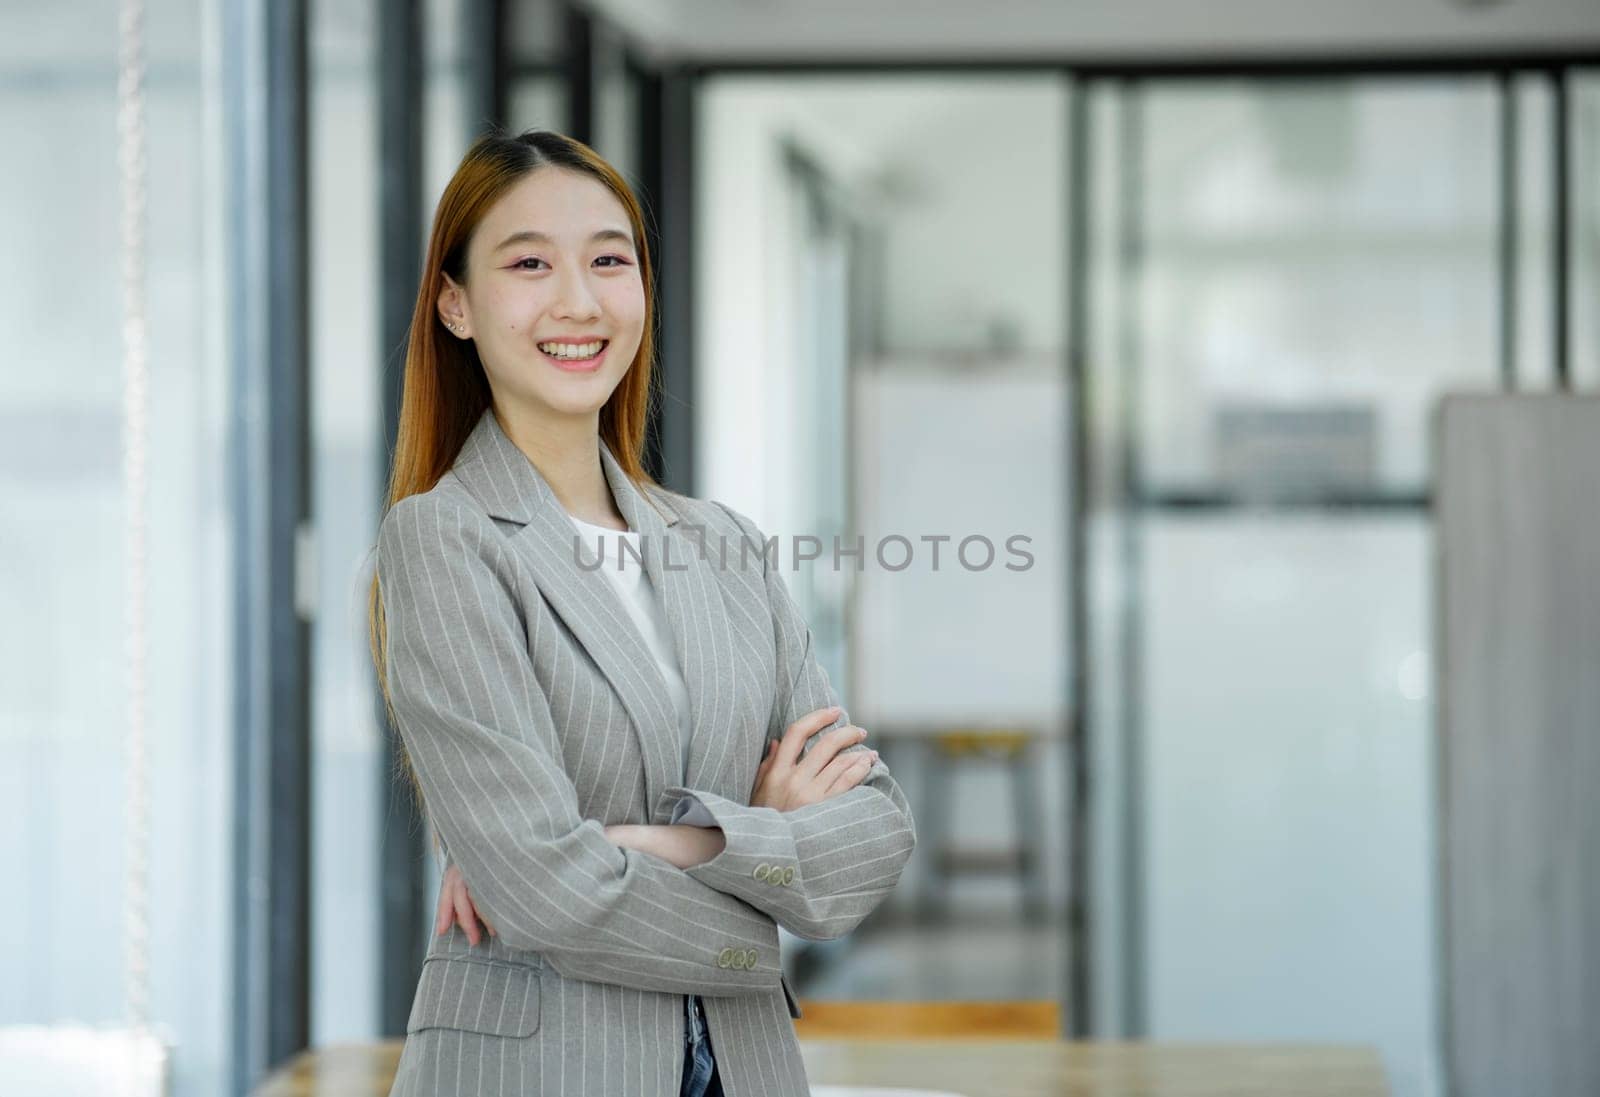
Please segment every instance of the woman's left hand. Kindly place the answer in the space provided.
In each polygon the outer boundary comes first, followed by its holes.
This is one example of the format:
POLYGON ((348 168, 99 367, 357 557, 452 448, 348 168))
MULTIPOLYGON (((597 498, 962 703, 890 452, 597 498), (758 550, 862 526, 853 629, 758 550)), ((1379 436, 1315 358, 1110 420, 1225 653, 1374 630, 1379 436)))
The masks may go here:
POLYGON ((477 924, 481 920, 491 936, 497 936, 497 932, 489 921, 476 910, 466 883, 457 865, 452 862, 443 875, 436 922, 436 934, 441 936, 449 929, 452 919, 457 920, 468 937, 470 945, 477 946, 482 936, 477 924))

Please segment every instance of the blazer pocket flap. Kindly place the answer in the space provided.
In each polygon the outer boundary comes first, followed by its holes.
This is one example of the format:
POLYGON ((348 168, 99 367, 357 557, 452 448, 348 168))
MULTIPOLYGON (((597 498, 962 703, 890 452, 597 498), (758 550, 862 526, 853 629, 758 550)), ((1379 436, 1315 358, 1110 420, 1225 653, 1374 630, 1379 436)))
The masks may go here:
POLYGON ((458 958, 430 958, 425 960, 406 1030, 408 1034, 427 1028, 447 1028, 501 1036, 525 1037, 538 1031, 540 1016, 539 969, 521 964, 458 958))

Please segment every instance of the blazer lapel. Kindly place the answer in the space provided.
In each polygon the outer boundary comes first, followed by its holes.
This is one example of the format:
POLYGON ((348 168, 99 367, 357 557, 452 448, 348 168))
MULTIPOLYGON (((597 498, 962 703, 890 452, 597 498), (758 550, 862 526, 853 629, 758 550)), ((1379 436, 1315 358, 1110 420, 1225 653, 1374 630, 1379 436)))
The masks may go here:
POLYGON ((677 720, 656 661, 608 577, 580 565, 575 550, 581 535, 540 472, 504 432, 492 410, 487 408, 459 453, 452 469, 484 504, 492 516, 525 524, 510 542, 528 564, 542 593, 607 679, 631 720, 645 768, 646 809, 654 823, 663 823, 670 812, 660 793, 678 784, 715 791, 727 759, 732 703, 731 632, 726 610, 701 553, 699 538, 683 534, 677 514, 650 501, 625 473, 604 441, 599 441, 602 468, 620 512, 639 538, 646 572, 663 605, 689 698, 691 735, 687 771, 682 768, 677 720))

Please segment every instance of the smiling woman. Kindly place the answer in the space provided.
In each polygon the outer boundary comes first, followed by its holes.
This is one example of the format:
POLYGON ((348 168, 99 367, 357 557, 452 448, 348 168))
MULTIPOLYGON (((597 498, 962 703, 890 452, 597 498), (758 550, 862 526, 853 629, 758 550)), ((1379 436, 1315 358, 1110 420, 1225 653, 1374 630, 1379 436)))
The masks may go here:
POLYGON ((727 1091, 801 1097, 810 1092, 792 1023, 800 1011, 782 971, 778 927, 811 939, 839 938, 857 926, 892 890, 915 845, 913 817, 902 791, 840 707, 779 569, 759 554, 718 566, 697 551, 702 535, 765 546, 764 533, 731 506, 666 491, 641 469, 651 374, 651 268, 638 204, 619 175, 584 145, 556 133, 488 134, 472 146, 440 200, 411 328, 397 442, 371 603, 373 653, 407 770, 447 856, 438 925, 423 966, 392 1093, 471 1095, 541 1093, 716 1097, 727 1091), (623 534, 642 548, 643 573, 581 567, 575 539, 598 530, 623 534))

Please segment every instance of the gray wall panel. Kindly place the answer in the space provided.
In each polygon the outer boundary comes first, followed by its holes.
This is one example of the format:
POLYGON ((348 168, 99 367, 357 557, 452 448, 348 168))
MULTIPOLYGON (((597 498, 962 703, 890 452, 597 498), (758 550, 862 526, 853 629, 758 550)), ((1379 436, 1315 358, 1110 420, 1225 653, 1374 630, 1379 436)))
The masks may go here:
POLYGON ((1559 1097, 1600 1093, 1600 795, 1600 397, 1515 395, 1447 397, 1436 416, 1438 593, 1442 1013, 1445 1063, 1453 1097, 1559 1097))

